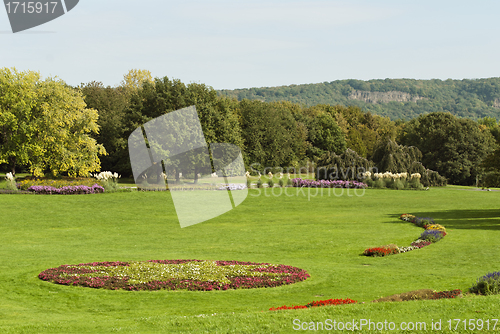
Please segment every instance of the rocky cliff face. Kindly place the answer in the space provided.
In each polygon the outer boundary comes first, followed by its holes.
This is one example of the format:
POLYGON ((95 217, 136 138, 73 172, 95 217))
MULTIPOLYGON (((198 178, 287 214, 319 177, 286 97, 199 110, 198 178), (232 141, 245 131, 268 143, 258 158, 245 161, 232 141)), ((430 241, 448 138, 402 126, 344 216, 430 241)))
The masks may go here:
POLYGON ((498 98, 496 98, 493 103, 493 107, 500 108, 500 99, 498 98))
MULTIPOLYGON (((355 90, 350 93, 351 94, 347 97, 352 100, 360 100, 365 102, 374 104, 379 103, 385 103, 393 101, 400 102, 414 102, 426 98, 416 95, 412 95, 408 93, 397 91, 381 92, 359 91, 355 90)), ((499 103, 500 106, 500 100, 499 103)))

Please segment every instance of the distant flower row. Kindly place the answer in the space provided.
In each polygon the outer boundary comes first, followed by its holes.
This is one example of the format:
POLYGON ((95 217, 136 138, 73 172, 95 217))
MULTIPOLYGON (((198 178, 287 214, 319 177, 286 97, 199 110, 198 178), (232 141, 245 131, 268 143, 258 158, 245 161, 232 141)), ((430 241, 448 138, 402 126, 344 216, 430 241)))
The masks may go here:
POLYGON ((66 186, 59 188, 48 186, 32 186, 28 188, 28 191, 33 192, 37 194, 55 194, 66 195, 83 194, 87 194, 104 193, 104 188, 99 185, 95 184, 91 187, 83 185, 71 186, 66 186))
POLYGON ((293 178, 292 183, 293 187, 298 187, 321 188, 366 188, 367 186, 366 184, 361 182, 355 181, 333 180, 332 181, 328 180, 321 180, 317 181, 313 180, 297 178, 293 178))
POLYGON ((229 184, 222 184, 216 189, 221 190, 242 190, 247 189, 247 185, 243 184, 235 184, 231 183, 229 184))
POLYGON ((410 174, 406 172, 400 173, 393 173, 389 172, 381 173, 372 173, 368 171, 364 173, 362 173, 363 178, 367 178, 382 179, 386 178, 387 179, 407 179, 409 176, 410 180, 415 178, 419 179, 421 178, 421 174, 420 173, 416 173, 410 174))

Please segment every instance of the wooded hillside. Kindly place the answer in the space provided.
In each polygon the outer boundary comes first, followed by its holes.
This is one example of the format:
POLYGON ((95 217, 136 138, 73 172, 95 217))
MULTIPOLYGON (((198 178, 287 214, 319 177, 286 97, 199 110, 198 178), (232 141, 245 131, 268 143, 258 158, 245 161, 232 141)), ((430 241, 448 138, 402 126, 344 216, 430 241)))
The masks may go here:
POLYGON ((437 79, 429 80, 399 79, 371 80, 367 81, 355 80, 340 80, 321 83, 284 86, 228 90, 220 90, 217 94, 239 99, 259 100, 264 102, 281 101, 288 101, 308 106, 324 104, 349 106, 353 105, 377 115, 386 116, 394 120, 398 119, 409 120, 426 113, 443 111, 451 113, 456 116, 477 119, 488 117, 500 118, 500 78, 490 78, 486 79, 442 80, 437 79))

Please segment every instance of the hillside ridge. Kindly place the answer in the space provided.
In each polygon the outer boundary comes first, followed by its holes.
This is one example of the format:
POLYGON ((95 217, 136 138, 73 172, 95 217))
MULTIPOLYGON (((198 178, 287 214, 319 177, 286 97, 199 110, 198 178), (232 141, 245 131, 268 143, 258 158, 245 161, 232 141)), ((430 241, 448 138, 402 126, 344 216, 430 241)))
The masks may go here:
POLYGON ((449 112, 456 116, 476 119, 492 117, 500 121, 500 77, 481 79, 446 80, 434 79, 427 80, 405 79, 345 80, 338 80, 329 82, 271 87, 251 88, 228 90, 217 90, 218 94, 239 100, 247 99, 267 102, 280 101, 288 101, 307 106, 323 104, 351 106, 355 105, 366 111, 393 119, 411 119, 423 114, 439 111, 449 112))

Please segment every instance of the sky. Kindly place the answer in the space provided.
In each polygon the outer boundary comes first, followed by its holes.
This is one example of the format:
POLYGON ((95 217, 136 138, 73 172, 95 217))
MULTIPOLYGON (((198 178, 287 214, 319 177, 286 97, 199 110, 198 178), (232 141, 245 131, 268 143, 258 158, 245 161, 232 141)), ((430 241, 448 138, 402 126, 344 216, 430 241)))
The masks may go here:
POLYGON ((250 1, 230 0, 211 1, 127 0, 80 0, 76 7, 57 19, 23 32, 12 33, 6 10, 0 8, 0 66, 40 72, 43 77, 57 77, 74 86, 92 81, 100 81, 107 86, 117 86, 130 69, 147 69, 156 77, 167 77, 187 83, 204 83, 216 89, 229 89, 326 82, 345 79, 357 79, 361 80, 395 78, 434 79, 466 79, 500 77, 500 19, 500 1, 396 0, 307 1, 255 0, 250 1))

